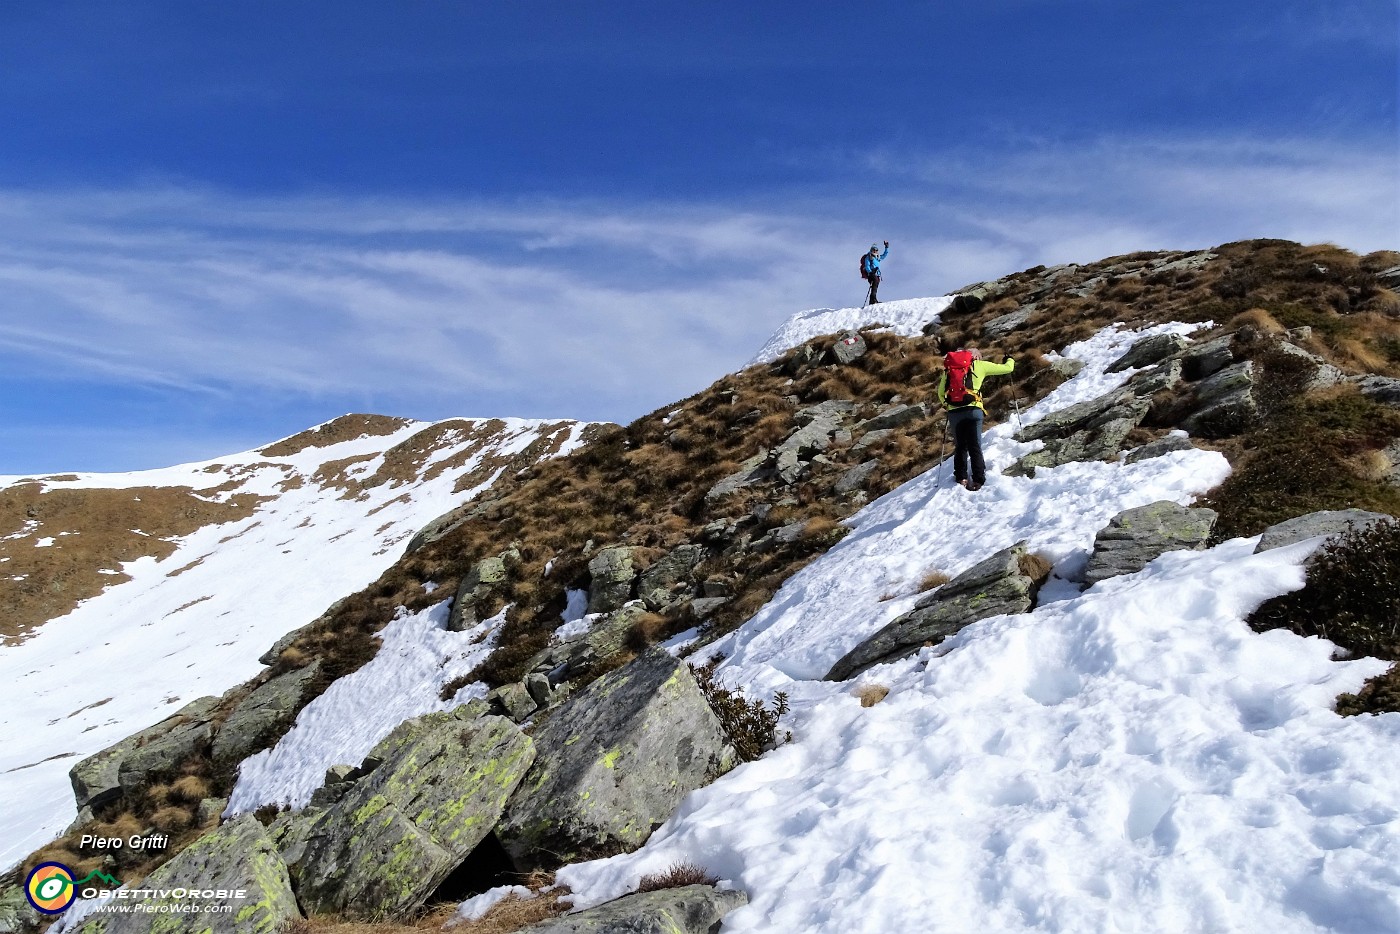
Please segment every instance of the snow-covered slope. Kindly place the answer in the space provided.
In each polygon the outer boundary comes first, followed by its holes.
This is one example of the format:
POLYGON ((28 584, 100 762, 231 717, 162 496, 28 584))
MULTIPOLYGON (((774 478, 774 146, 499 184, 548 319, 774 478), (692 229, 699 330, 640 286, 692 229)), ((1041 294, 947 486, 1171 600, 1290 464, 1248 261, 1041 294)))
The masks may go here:
POLYGON ((746 365, 773 361, 787 351, 815 337, 874 324, 884 325, 893 333, 908 337, 918 336, 927 324, 934 322, 953 301, 951 296, 888 301, 864 308, 816 309, 798 312, 780 327, 746 365))
MULTIPOLYGON (((1393 766, 1400 714, 1340 719, 1330 703, 1387 666, 1372 659, 1333 663, 1331 644, 1282 632, 1253 633, 1243 619, 1259 602, 1303 584, 1300 562, 1316 542, 1254 555, 1255 539, 1230 541, 1204 552, 1169 552, 1137 574, 1103 582, 1084 592, 1053 578, 1034 613, 985 620, 915 658, 877 667, 858 679, 890 687, 890 697, 867 710, 854 695, 855 685, 815 681, 847 650, 913 604, 916 581, 931 567, 953 574, 1021 538, 1067 573, 1086 559, 1094 534, 1115 512, 1163 498, 1187 503, 1229 472, 1223 456, 1203 451, 1180 452, 1134 464, 1073 464, 1014 479, 995 472, 1032 448, 1011 440, 1012 424, 988 432, 989 483, 975 494, 951 484, 945 467, 916 478, 857 513, 849 536, 795 576, 746 625, 710 650, 730 655, 719 671, 728 682, 762 694, 788 692, 792 741, 693 794, 639 852, 561 870, 581 907, 613 898, 676 863, 696 863, 748 892, 750 903, 724 919, 725 932, 1100 931, 1396 931, 1400 924, 1400 775, 1393 766)), ((1026 421, 1106 390, 1131 374, 1107 375, 1103 367, 1140 335, 1110 329, 1064 353, 1088 362, 1082 374, 1024 415, 1026 421)))
MULTIPOLYGON (((253 504, 235 521, 201 527, 163 547, 169 554, 125 562, 119 569, 127 577, 0 651, 0 866, 9 866, 62 831, 76 814, 66 771, 77 761, 161 719, 196 697, 220 693, 260 672, 258 658, 279 636, 316 618, 332 601, 366 587, 399 557, 408 538, 428 521, 479 493, 502 472, 577 446, 585 426, 578 422, 504 419, 416 422, 375 418, 376 433, 359 433, 352 416, 261 449, 208 462, 127 474, 97 474, 45 479, 41 495, 126 490, 150 497, 181 489, 184 503, 228 503, 238 497, 253 504)), ((58 550, 99 533, 78 523, 70 530, 39 528, 45 513, 41 497, 34 528, 6 546, 58 550)), ((0 488, 18 488, 22 478, 0 478, 0 488)))

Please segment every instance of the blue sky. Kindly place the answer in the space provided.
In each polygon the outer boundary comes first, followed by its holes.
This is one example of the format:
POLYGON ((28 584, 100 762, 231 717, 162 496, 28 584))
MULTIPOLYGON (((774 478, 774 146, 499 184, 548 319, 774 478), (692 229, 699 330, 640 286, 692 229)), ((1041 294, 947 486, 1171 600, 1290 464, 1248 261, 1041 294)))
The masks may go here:
POLYGON ((1397 116, 1400 15, 1393 0, 1144 3, 1102 0, 996 0, 973 4, 507 2, 182 2, 15 0, 0 12, 0 474, 146 468, 242 450, 352 410, 426 418, 503 415, 627 420, 700 388, 743 362, 792 311, 860 301, 854 258, 875 238, 893 242, 883 297, 930 295, 1044 262, 1087 261, 1139 249, 1202 247, 1255 235, 1332 242, 1360 251, 1400 247, 1400 121, 1397 116))

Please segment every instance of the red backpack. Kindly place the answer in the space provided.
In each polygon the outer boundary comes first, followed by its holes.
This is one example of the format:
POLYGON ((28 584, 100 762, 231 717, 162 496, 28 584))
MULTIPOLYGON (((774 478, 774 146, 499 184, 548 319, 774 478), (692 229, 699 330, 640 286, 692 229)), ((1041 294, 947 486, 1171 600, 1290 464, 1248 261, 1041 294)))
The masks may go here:
POLYGON ((972 370, 973 356, 970 351, 955 351, 947 354, 944 361, 947 383, 945 397, 948 407, 958 407, 973 404, 981 400, 973 388, 973 374, 972 370))

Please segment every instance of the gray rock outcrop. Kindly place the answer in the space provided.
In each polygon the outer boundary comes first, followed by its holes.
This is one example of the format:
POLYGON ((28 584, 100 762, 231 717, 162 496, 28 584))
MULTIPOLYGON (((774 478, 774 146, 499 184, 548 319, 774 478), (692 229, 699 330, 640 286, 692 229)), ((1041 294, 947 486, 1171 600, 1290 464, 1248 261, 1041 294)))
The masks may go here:
POLYGON ((1023 457, 1003 472, 1011 476, 1034 476, 1036 468, 1057 466, 1075 461, 1106 460, 1114 458, 1127 436, 1145 417, 1151 406, 1150 400, 1136 396, 1131 388, 1124 387, 1048 415, 1040 421, 1024 428, 1015 436, 1018 441, 1044 440, 1044 448, 1023 457))
POLYGON ((0 934, 33 934, 39 927, 43 917, 30 906, 22 888, 18 884, 12 885, 0 885, 0 934))
POLYGON ((1264 532, 1256 549, 1256 553, 1286 546, 1317 536, 1333 537, 1355 529, 1359 530, 1367 528, 1376 523, 1393 518, 1385 514, 1356 509, 1320 511, 1299 516, 1271 526, 1264 532))
POLYGON ((741 463, 735 472, 717 482, 705 495, 706 503, 712 503, 738 490, 771 480, 776 472, 771 463, 769 453, 765 451, 752 456, 741 463))
POLYGON ((536 923, 521 930, 521 934, 715 934, 726 914, 748 903, 747 895, 738 891, 720 891, 707 885, 690 885, 629 895, 587 910, 536 923))
POLYGON ((844 331, 839 335, 831 351, 836 362, 843 365, 850 364, 867 352, 867 345, 863 336, 858 331, 844 331))
POLYGON ((1022 570, 1027 553, 1023 543, 1018 543, 983 560, 920 600, 913 609, 897 618, 848 653, 833 666, 825 679, 832 681, 846 680, 876 665, 913 655, 926 643, 937 644, 973 622, 1005 614, 1026 612, 1032 608, 1038 582, 1022 570))
POLYGON ((1233 335, 1227 334, 1202 342, 1191 345, 1182 355, 1183 375, 1190 380, 1199 380, 1215 373, 1234 362, 1232 347, 1233 335))
POLYGON ((989 340, 997 340, 1006 336, 1024 325, 1035 311, 1035 307, 1028 307, 994 318, 983 325, 982 332, 983 338, 989 340))
POLYGON ((498 555, 484 558, 474 564, 463 577, 458 586, 451 610, 447 626, 448 631, 459 632, 469 629, 488 616, 495 608, 495 602, 508 581, 510 569, 519 562, 519 552, 512 548, 498 555))
POLYGON ((1132 464, 1178 451, 1191 450, 1195 448, 1189 437, 1182 434, 1170 434, 1150 442, 1132 451, 1125 459, 1125 463, 1132 464))
POLYGON ((115 744, 75 764, 69 773, 78 809, 99 807, 115 799, 123 790, 136 788, 150 776, 179 763, 210 740, 213 731, 208 721, 218 703, 218 698, 210 696, 192 701, 170 717, 115 744))
POLYGON ((599 850, 634 849, 645 841, 654 828, 666 820, 686 795, 731 768, 736 757, 686 663, 654 648, 626 666, 602 677, 558 707, 535 731, 536 761, 497 829, 498 839, 521 867, 539 863, 543 854, 567 862, 599 850))
POLYGON ((1243 431, 1255 423, 1259 416, 1259 409, 1253 393, 1255 366, 1253 360, 1244 360, 1226 367, 1199 383, 1196 388, 1197 409, 1183 421, 1182 425, 1190 434, 1210 438, 1221 438, 1243 431))
POLYGON ((643 572, 638 580, 638 597, 643 600, 650 609, 657 610, 672 606, 692 596, 696 588, 695 569, 706 558, 707 550, 702 545, 686 544, 677 547, 643 572))
POLYGON ((1092 584, 1116 576, 1135 573, 1167 551, 1203 549, 1218 517, 1216 512, 1207 508, 1189 508, 1164 500, 1120 512, 1096 536, 1094 547, 1084 574, 1086 582, 1092 584))
POLYGON ((338 912, 359 918, 397 916, 418 908, 491 830, 534 759, 534 744, 510 720, 485 714, 485 705, 476 702, 447 712, 431 714, 403 723, 375 747, 360 769, 366 772, 340 800, 317 816, 305 836, 304 851, 294 869, 301 905, 310 913, 338 912))
MULTIPOLYGON (((156 890, 245 890, 247 898, 237 900, 200 897, 197 901, 204 906, 229 905, 229 913, 147 913, 144 909, 127 913, 103 913, 92 916, 77 929, 82 934, 207 934, 216 929, 223 934, 273 934, 288 922, 301 917, 286 867, 271 837, 253 815, 244 815, 199 838, 154 872, 144 881, 142 888, 156 890), (217 925, 211 925, 210 918, 217 918, 217 925)), ((137 905, 152 906, 189 904, 190 899, 148 897, 137 900, 137 905)))
POLYGON ((629 546, 615 545, 601 549, 589 562, 588 569, 590 576, 589 597, 587 607, 588 613, 605 613, 618 609, 632 597, 632 584, 637 572, 634 563, 635 549, 629 546))
POLYGON ((1181 353, 1187 349, 1189 343, 1186 338, 1176 334, 1165 333, 1152 335, 1139 340, 1132 345, 1128 351, 1108 366, 1107 372, 1118 372, 1131 368, 1139 368, 1149 366, 1181 353))
POLYGON ((305 667, 287 672, 271 679, 257 688, 232 711, 212 741, 212 754, 216 763, 236 763, 263 746, 263 740, 271 734, 284 731, 291 725, 303 704, 303 699, 320 669, 320 659, 305 667))
POLYGON ((1400 379, 1375 375, 1366 375, 1355 380, 1363 396, 1383 404, 1400 407, 1400 379))

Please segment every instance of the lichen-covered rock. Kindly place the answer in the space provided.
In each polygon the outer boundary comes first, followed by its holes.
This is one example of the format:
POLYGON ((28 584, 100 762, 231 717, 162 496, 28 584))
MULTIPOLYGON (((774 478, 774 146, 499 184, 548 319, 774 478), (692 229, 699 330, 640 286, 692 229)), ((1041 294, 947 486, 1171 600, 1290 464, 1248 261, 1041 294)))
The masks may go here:
POLYGON ((775 476, 775 470, 770 463, 769 452, 763 451, 743 461, 735 472, 717 482, 705 495, 705 502, 712 503, 740 489, 770 480, 775 476))
POLYGON ((869 432, 890 429, 928 417, 931 413, 929 406, 921 403, 913 405, 896 404, 888 407, 873 417, 859 423, 853 427, 855 431, 869 432))
POLYGON ((181 761, 184 753, 191 752, 208 739, 212 731, 207 721, 220 700, 209 695, 191 702, 170 717, 115 744, 77 763, 69 772, 78 808, 99 807, 116 798, 124 787, 133 788, 152 771, 181 761))
POLYGON ((1203 342, 1191 345, 1182 356, 1183 374, 1189 380, 1199 380, 1215 373, 1234 362, 1232 347, 1233 335, 1225 335, 1203 342))
POLYGON ((1256 553, 1286 546, 1317 536, 1333 537, 1351 530, 1362 530, 1378 522, 1392 519, 1389 515, 1358 509, 1313 512, 1278 523, 1265 530, 1256 549, 1256 553))
POLYGON ((350 598, 346 597, 336 601, 318 618, 281 636, 270 648, 259 657, 259 662, 264 665, 273 665, 282 653, 301 637, 309 632, 315 627, 327 621, 340 611, 350 598))
POLYGON ((146 897, 135 902, 153 909, 121 913, 100 913, 89 918, 77 929, 81 934, 275 934, 286 922, 302 917, 290 884, 287 868, 270 836, 251 814, 231 821, 195 841, 150 875, 141 888, 157 890, 245 891, 245 899, 146 897), (158 914, 154 906, 189 904, 192 900, 207 909, 199 914, 168 910, 158 914), (232 907, 230 913, 211 913, 207 908, 226 904, 232 907))
POLYGON ((687 544, 677 547, 642 573, 638 582, 638 596, 653 610, 661 609, 679 602, 692 594, 695 586, 694 570, 703 561, 708 551, 701 545, 687 544))
POLYGON ((997 340, 1007 335, 1024 325, 1035 311, 1034 307, 1028 307, 994 318, 983 325, 982 334, 984 339, 997 340))
POLYGON ((866 483, 871 475, 879 466, 880 462, 876 459, 870 459, 847 470, 838 478, 833 487, 833 491, 838 494, 844 494, 862 488, 866 483))
POLYGON ((1037 582, 1021 571, 1026 551, 1021 542, 991 556, 954 578, 917 603, 914 609, 893 620, 838 661, 825 677, 832 682, 846 680, 874 666, 914 654, 926 643, 937 644, 971 623, 994 616, 1028 611, 1033 605, 1037 582))
POLYGON ((1135 342, 1126 353, 1109 365, 1107 372, 1118 372, 1131 368, 1138 368, 1152 365, 1184 351, 1188 346, 1188 340, 1178 334, 1153 334, 1135 342))
POLYGON ((1041 422, 1027 427, 1016 436, 1018 440, 1042 439, 1045 443, 1042 449, 1025 456, 1003 471, 1008 476, 1034 476, 1036 469, 1053 467, 1072 462, 1114 459, 1128 435, 1145 417, 1151 406, 1149 399, 1137 397, 1131 390, 1120 390, 1052 414, 1041 422))
POLYGON ((475 563, 460 581, 446 627, 448 631, 460 632, 471 628, 487 615, 481 605, 492 600, 507 582, 512 558, 518 561, 518 552, 508 551, 502 554, 485 558, 475 563))
POLYGON ((217 822, 228 806, 229 798, 205 798, 200 801, 196 810, 196 823, 201 826, 217 822))
POLYGON ((430 714, 402 724, 374 748, 363 767, 373 766, 342 799, 317 818, 306 837, 304 852, 295 868, 298 894, 307 912, 336 912, 362 918, 402 915, 419 907, 494 827, 506 803, 534 760, 534 743, 507 719, 483 714, 484 705, 475 703, 446 712, 430 714))
POLYGON ((604 548, 589 560, 588 568, 591 578, 587 611, 591 613, 604 613, 620 608, 630 599, 633 579, 636 575, 634 560, 635 549, 630 546, 615 545, 604 548))
POLYGON ((690 885, 629 895, 586 910, 539 922, 522 929, 520 934, 711 934, 718 931, 724 915, 748 903, 746 894, 739 891, 721 891, 706 885, 690 885))
POLYGON ((1217 512, 1206 508, 1188 508, 1166 500, 1119 512, 1096 536, 1094 548, 1084 574, 1086 582, 1093 584, 1112 577, 1141 571, 1150 562, 1168 551, 1185 550, 1200 550, 1204 547, 1217 519, 1217 512))
POLYGON ((221 764, 238 762, 257 749, 265 737, 289 727, 302 705, 302 700, 320 669, 320 659, 305 667, 287 672, 268 681, 257 688, 235 708, 214 737, 211 751, 215 762, 221 764))
POLYGON ((844 331, 838 337, 836 342, 831 351, 836 362, 843 365, 850 364, 867 352, 867 345, 862 335, 856 331, 844 331))
POLYGON ((686 795, 730 768, 736 759, 719 722, 707 704, 687 664, 655 648, 624 667, 601 678, 560 706, 537 729, 534 738, 538 752, 535 763, 497 829, 497 837, 518 865, 527 866, 550 860, 571 861, 600 850, 636 848, 666 819, 686 795))
POLYGON ((0 934, 31 934, 37 930, 43 917, 30 906, 22 888, 18 885, 1 885, 0 890, 0 934))
POLYGON ((1180 359, 1170 359, 1134 375, 1127 386, 1137 396, 1147 396, 1162 391, 1175 388, 1182 381, 1183 365, 1180 359))
POLYGON ((523 722, 538 709, 539 705, 523 683, 510 683, 493 689, 487 696, 488 703, 498 708, 515 723, 523 722))

